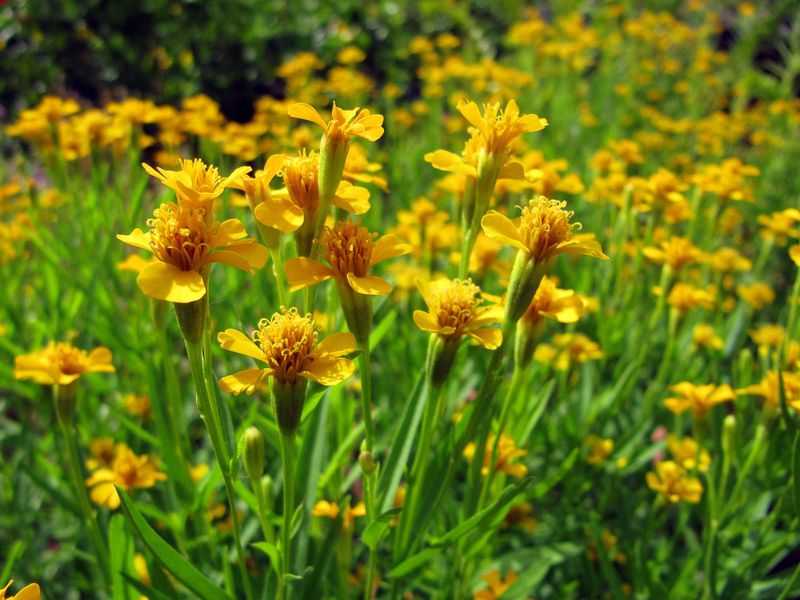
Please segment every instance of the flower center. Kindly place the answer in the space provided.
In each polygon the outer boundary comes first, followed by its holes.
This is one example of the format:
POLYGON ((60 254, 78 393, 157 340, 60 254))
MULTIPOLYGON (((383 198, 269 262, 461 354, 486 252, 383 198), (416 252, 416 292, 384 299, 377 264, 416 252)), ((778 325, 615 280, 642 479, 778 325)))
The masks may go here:
POLYGON ((310 315, 301 316, 295 308, 289 309, 282 307, 282 313, 275 313, 271 319, 262 319, 253 335, 254 340, 264 353, 268 364, 274 371, 274 376, 279 382, 292 384, 296 382, 299 374, 306 369, 309 357, 313 350, 318 336, 315 324, 310 315))
POLYGON ((62 343, 57 343, 52 350, 52 359, 53 363, 57 364, 60 372, 67 375, 81 374, 85 371, 85 367, 87 356, 85 352, 68 344, 62 343))
POLYGON ((293 203, 302 208, 308 214, 313 213, 317 210, 319 203, 318 178, 318 155, 313 151, 307 154, 305 148, 298 155, 288 159, 284 165, 283 178, 290 197, 293 203))
POLYGON ((181 160, 181 169, 189 175, 192 181, 192 189, 199 192, 214 192, 221 180, 218 170, 214 165, 206 166, 202 159, 187 160, 181 160))
POLYGON ((532 259, 537 262, 546 261, 555 256, 559 244, 567 241, 573 236, 573 229, 580 229, 580 223, 569 223, 574 212, 565 210, 566 202, 549 199, 540 195, 537 199, 530 200, 527 206, 523 208, 519 228, 525 245, 529 250, 532 259))
POLYGON ((151 234, 151 246, 156 257, 163 262, 171 264, 184 271, 199 271, 205 263, 205 259, 211 249, 210 241, 211 233, 206 223, 204 210, 174 203, 163 204, 154 211, 154 218, 149 219, 147 223, 151 234))
POLYGON ((369 232, 367 228, 360 226, 358 222, 350 221, 340 221, 335 224, 333 228, 325 227, 322 232, 321 241, 326 261, 340 277, 346 277, 347 273, 351 273, 359 277, 367 276, 372 254, 373 242, 377 235, 369 232))
POLYGON ((481 289, 469 279, 465 281, 455 280, 449 282, 434 293, 432 299, 431 312, 435 314, 439 325, 443 327, 449 326, 456 330, 455 334, 461 334, 470 321, 475 317, 477 306, 480 302, 479 294, 481 289))

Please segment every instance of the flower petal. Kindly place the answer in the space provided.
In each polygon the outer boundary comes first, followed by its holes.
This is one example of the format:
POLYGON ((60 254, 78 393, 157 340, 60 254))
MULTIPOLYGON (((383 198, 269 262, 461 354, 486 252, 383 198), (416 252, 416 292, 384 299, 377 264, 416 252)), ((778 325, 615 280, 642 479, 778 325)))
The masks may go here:
POLYGON ((217 251, 210 254, 209 262, 220 262, 228 264, 252 274, 256 270, 261 268, 267 261, 269 254, 266 248, 252 240, 246 240, 246 243, 235 243, 229 246, 224 250, 217 251))
POLYGON ((126 244, 145 250, 152 251, 150 243, 150 233, 144 233, 141 229, 137 228, 127 235, 123 234, 117 234, 116 238, 126 244))
POLYGON ((327 130, 327 123, 322 118, 317 110, 307 103, 296 103, 289 107, 288 111, 288 115, 292 117, 312 122, 327 130))
POLYGON ((100 346, 94 349, 88 354, 89 366, 86 372, 114 372, 115 368, 112 364, 112 353, 108 348, 100 346))
POLYGON ((350 184, 349 182, 343 180, 340 183, 332 202, 337 207, 357 215, 366 213, 370 207, 369 199, 371 194, 368 189, 350 184))
POLYGON ((604 260, 609 260, 609 257, 603 253, 601 245, 595 240, 569 240, 558 245, 558 252, 573 255, 585 255, 604 260))
POLYGON ((295 231, 304 223, 304 214, 302 209, 296 205, 288 198, 280 198, 273 196, 272 202, 267 201, 259 204, 254 211, 254 215, 259 222, 266 226, 271 227, 285 233, 290 233, 295 231))
POLYGON ((483 329, 471 330, 466 333, 475 340, 489 350, 493 350, 499 347, 502 343, 503 338, 501 329, 491 328, 487 328, 483 329))
POLYGON ((355 365, 353 361, 345 358, 338 358, 328 355, 312 362, 300 375, 304 376, 322 385, 327 386, 335 385, 352 375, 355 369, 355 365))
POLYGON ((388 295, 392 290, 391 284, 379 277, 375 276, 370 276, 360 277, 356 276, 352 273, 347 273, 347 279, 351 288, 358 293, 368 295, 388 295))
POLYGON ((230 328, 218 334, 217 339, 221 347, 226 350, 253 358, 266 363, 264 352, 249 338, 243 332, 230 328))
POLYGON ((400 241, 394 234, 387 234, 378 239, 374 244, 371 255, 370 266, 385 260, 410 253, 412 249, 411 245, 400 241))
POLYGON ((438 150, 424 155, 424 159, 437 169, 449 172, 461 173, 473 177, 477 177, 477 169, 473 166, 466 163, 462 157, 446 150, 438 150))
POLYGON ((137 282, 142 292, 151 297, 161 300, 178 303, 188 303, 201 299, 206 293, 206 287, 201 275, 195 271, 184 271, 168 263, 157 261, 145 266, 137 278, 137 282))
POLYGON ((223 377, 219 381, 219 386, 223 391, 237 395, 244 391, 251 395, 262 378, 272 373, 271 369, 248 369, 223 377))
POLYGON ((437 334, 444 333, 444 328, 441 327, 436 319, 430 313, 420 310, 416 310, 413 314, 413 318, 416 324, 421 330, 437 334))
POLYGON ((357 348, 357 343, 355 338, 350 332, 334 333, 324 338, 317 346, 314 353, 319 356, 323 355, 340 356, 352 352, 357 348))
POLYGON ((245 227, 239 219, 228 219, 220 224, 211 244, 214 248, 226 246, 235 241, 245 238, 247 234, 245 227))
POLYGON ((508 244, 524 251, 528 251, 517 228, 509 218, 493 210, 489 210, 481 219, 481 225, 484 232, 489 238, 508 244))
POLYGON ((467 101, 463 99, 457 103, 457 109, 467 120, 471 125, 480 131, 484 133, 485 125, 485 121, 482 116, 478 105, 473 101, 467 101))
POLYGON ((329 279, 335 276, 333 270, 319 262, 306 257, 290 258, 285 264, 285 270, 291 293, 329 279))

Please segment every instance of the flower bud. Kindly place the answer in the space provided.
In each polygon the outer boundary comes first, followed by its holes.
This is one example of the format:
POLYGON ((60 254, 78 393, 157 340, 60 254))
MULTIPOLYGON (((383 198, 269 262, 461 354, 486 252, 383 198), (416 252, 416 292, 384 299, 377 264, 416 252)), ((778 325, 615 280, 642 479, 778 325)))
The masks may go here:
POLYGON ((732 460, 736 443, 736 419, 733 414, 729 414, 723 419, 722 444, 723 454, 732 460))
POLYGON ((377 469, 377 464, 372 454, 368 451, 362 450, 359 456, 359 463, 363 472, 368 475, 373 473, 377 469))
POLYGON ((259 429, 251 426, 246 429, 243 435, 244 442, 243 455, 245 468, 250 478, 254 485, 259 485, 261 476, 264 470, 265 464, 265 444, 263 436, 259 429))
POLYGON ((509 280, 506 298, 506 309, 505 313, 507 321, 516 322, 520 319, 527 309, 546 271, 547 263, 538 263, 530 257, 527 252, 520 250, 517 254, 509 280))
POLYGON ((337 279, 337 283, 343 311, 348 328, 354 336, 359 344, 367 343, 372 329, 373 320, 372 305, 372 296, 367 295, 356 292, 345 282, 337 279))
POLYGON ((294 383, 283 383, 274 378, 270 387, 273 407, 280 432, 285 435, 294 433, 298 428, 302 414, 308 379, 299 377, 294 383))

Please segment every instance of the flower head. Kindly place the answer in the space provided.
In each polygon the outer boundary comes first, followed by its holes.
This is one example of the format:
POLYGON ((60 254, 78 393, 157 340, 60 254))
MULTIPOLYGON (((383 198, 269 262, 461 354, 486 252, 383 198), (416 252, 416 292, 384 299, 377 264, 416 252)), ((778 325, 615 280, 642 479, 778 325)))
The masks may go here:
POLYGON ((13 596, 5 596, 8 590, 14 582, 14 580, 10 580, 6 586, 0 590, 0 600, 41 600, 41 594, 39 585, 35 583, 31 583, 23 588, 13 596))
POLYGON ((207 165, 200 159, 179 159, 180 170, 174 171, 158 168, 154 168, 144 162, 142 165, 146 172, 160 181, 166 186, 176 192, 180 202, 195 208, 203 210, 207 220, 211 220, 213 201, 221 195, 225 189, 239 185, 240 178, 250 172, 251 167, 240 167, 227 177, 221 177, 217 168, 212 165, 207 165))
POLYGON ((417 286, 428 307, 428 311, 416 310, 413 315, 415 322, 421 330, 437 334, 447 340, 459 340, 466 334, 488 349, 496 349, 502 342, 502 331, 489 326, 501 322, 503 318, 503 308, 497 305, 484 305, 480 293, 480 288, 469 280, 464 281, 444 279, 432 282, 417 281, 417 286))
POLYGON ((335 385, 350 376, 354 370, 354 362, 342 356, 356 349, 355 339, 351 333, 335 333, 318 342, 319 334, 311 315, 302 316, 295 308, 288 309, 284 307, 280 313, 275 313, 270 319, 262 318, 251 340, 238 330, 228 329, 218 335, 218 340, 222 348, 250 357, 265 363, 265 367, 245 370, 222 378, 219 384, 225 392, 238 394, 245 390, 250 395, 264 377, 272 377, 282 385, 295 385, 300 378, 310 379, 327 386, 335 385))
POLYGON ((656 472, 650 472, 646 474, 647 485, 654 491, 660 493, 662 497, 672 503, 683 501, 691 503, 698 503, 702 497, 703 487, 699 479, 687 476, 684 468, 672 461, 662 461, 656 464, 656 472))
POLYGON ((104 347, 98 347, 89 352, 77 348, 67 343, 57 342, 50 342, 47 347, 29 354, 16 357, 14 373, 16 379, 20 380, 29 379, 41 384, 67 386, 86 373, 101 372, 114 372, 115 368, 111 363, 112 356, 110 350, 104 347))
POLYGON ((498 569, 493 569, 481 577, 488 587, 473 593, 473 600, 496 600, 502 596, 518 578, 518 575, 512 571, 507 571, 505 577, 501 578, 500 573, 498 569))
POLYGON ((154 217, 147 222, 150 230, 147 234, 138 228, 128 235, 118 234, 117 238, 126 244, 152 252, 158 260, 149 263, 143 267, 137 278, 137 283, 143 293, 156 299, 179 303, 188 303, 201 299, 206 293, 207 268, 214 262, 226 263, 245 271, 252 273, 263 266, 268 256, 267 250, 253 239, 249 238, 241 222, 236 219, 227 220, 221 223, 207 222, 204 209, 182 204, 166 203, 154 211, 154 217))
POLYGON ((488 212, 481 220, 482 227, 487 236, 512 246, 527 254, 528 259, 536 263, 547 262, 559 254, 588 255, 596 258, 607 259, 600 246, 596 240, 575 234, 575 229, 580 229, 580 224, 570 222, 574 212, 565 209, 566 202, 549 199, 543 196, 530 200, 526 206, 522 207, 522 214, 516 225, 507 217, 493 210, 488 212))
POLYGON ((384 130, 382 126, 383 122, 383 116, 379 114, 371 114, 369 110, 357 108, 350 110, 344 110, 336 106, 335 101, 331 111, 331 120, 326 122, 322 117, 319 112, 307 103, 296 103, 289 107, 288 114, 293 117, 312 122, 320 126, 328 139, 345 141, 352 137, 360 137, 374 142, 382 137, 384 130))
POLYGON ((726 384, 718 386, 712 384, 698 385, 685 381, 669 387, 671 391, 676 392, 678 396, 667 398, 664 406, 674 413, 679 414, 691 408, 695 417, 704 416, 711 408, 717 404, 735 400, 736 395, 732 387, 726 384))
POLYGON ((502 154, 511 142, 523 134, 542 130, 548 125, 548 121, 533 114, 522 115, 516 102, 512 98, 503 110, 499 104, 484 104, 483 115, 475 102, 462 100, 457 104, 457 108, 470 124, 480 132, 482 144, 489 153, 502 154))
POLYGON ((679 465, 688 470, 696 470, 700 472, 705 472, 708 468, 711 460, 710 455, 707 450, 701 449, 696 441, 689 437, 680 439, 673 435, 667 436, 667 446, 674 459, 679 465))
POLYGON ((376 239, 377 235, 355 221, 339 221, 332 227, 324 227, 320 241, 321 253, 327 265, 312 259, 303 257, 292 259, 286 262, 286 272, 291 292, 334 278, 342 285, 350 288, 356 293, 368 295, 385 295, 390 293, 391 285, 379 277, 369 274, 370 268, 381 261, 408 253, 411 249, 409 245, 401 242, 392 233, 376 239))
POLYGON ((128 448, 123 448, 116 456, 111 468, 98 468, 86 481, 87 486, 91 488, 90 496, 93 502, 99 505, 106 506, 114 511, 120 504, 120 498, 115 488, 116 485, 127 492, 136 489, 152 488, 158 481, 166 480, 166 474, 160 471, 156 463, 147 455, 138 456, 128 448))
MULTIPOLYGON (((498 442, 498 447, 494 469, 498 472, 503 472, 514 477, 521 478, 527 474, 528 470, 526 465, 512 461, 527 455, 527 451, 517 447, 513 439, 504 433, 502 433, 498 442)), ((483 476, 488 476, 495 440, 495 435, 491 434, 487 440, 483 461, 482 471, 483 476)), ((469 443, 464 450, 464 455, 468 460, 472 461, 475 455, 476 447, 475 443, 469 443)))
POLYGON ((539 323, 546 317, 562 323, 575 323, 584 312, 584 305, 582 299, 572 290, 557 288, 557 280, 544 276, 541 281, 531 302, 523 317, 523 321, 530 326, 534 326, 539 323))

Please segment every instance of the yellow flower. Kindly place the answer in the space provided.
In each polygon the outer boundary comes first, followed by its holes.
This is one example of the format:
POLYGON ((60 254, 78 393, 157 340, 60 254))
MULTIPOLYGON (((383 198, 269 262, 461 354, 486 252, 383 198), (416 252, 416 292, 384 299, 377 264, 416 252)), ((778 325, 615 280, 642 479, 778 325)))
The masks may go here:
POLYGON ((387 234, 376 240, 377 234, 371 233, 364 227, 353 221, 339 221, 332 227, 324 227, 320 241, 321 253, 327 264, 305 257, 291 259, 286 262, 286 274, 292 292, 335 278, 338 284, 351 289, 356 293, 368 295, 388 295, 391 291, 391 285, 379 277, 369 274, 370 268, 379 262, 408 253, 411 249, 409 245, 402 243, 392 234, 387 234))
POLYGON ((516 225, 507 217, 494 210, 489 211, 480 221, 485 234, 491 238, 512 246, 525 253, 528 259, 536 263, 546 263, 559 254, 586 255, 602 259, 608 259, 596 240, 574 234, 574 229, 579 228, 579 224, 570 222, 574 212, 565 210, 566 202, 548 199, 543 196, 530 200, 526 206, 522 208, 522 214, 516 225))
POLYGON ((777 349, 783 341, 785 336, 785 331, 782 326, 775 324, 764 324, 749 333, 750 337, 759 347, 759 352, 766 354, 771 349, 777 349))
POLYGON ((319 335, 311 315, 301 316, 295 308, 289 309, 283 308, 281 313, 275 313, 271 319, 262 319, 253 335, 253 341, 238 330, 228 329, 218 334, 218 341, 223 349, 248 356, 266 364, 263 368, 247 369, 220 379, 220 386, 224 391, 238 395, 243 391, 252 394, 259 382, 266 377, 272 377, 281 384, 294 385, 301 378, 311 379, 325 386, 335 385, 354 373, 354 362, 342 356, 356 349, 355 339, 351 333, 334 333, 317 343, 319 335))
MULTIPOLYGON (((512 463, 513 460, 527 455, 527 451, 516 447, 514 439, 504 433, 500 437, 494 468, 496 472, 503 472, 517 478, 522 478, 527 474, 528 468, 524 464, 516 463, 512 463)), ((487 440, 483 458, 482 475, 487 476, 489 472, 489 467, 491 460, 494 445, 495 435, 491 434, 487 440)), ((464 456, 467 460, 472 461, 476 452, 476 444, 471 442, 464 448, 464 456)))
POLYGON ((383 116, 379 114, 371 114, 369 110, 357 108, 350 110, 344 110, 336 106, 334 101, 331 113, 332 119, 327 122, 323 119, 319 112, 307 103, 297 103, 290 106, 288 110, 289 116, 311 122, 320 126, 328 139, 343 141, 353 136, 361 137, 373 142, 378 140, 384 134, 383 123, 383 116))
POLYGON ((683 467, 672 461, 661 461, 656 466, 656 472, 647 472, 646 477, 647 485, 654 491, 660 493, 662 497, 672 503, 683 501, 691 503, 698 503, 702 497, 703 487, 699 479, 686 476, 686 472, 683 467))
POLYGON ((723 247, 708 256, 709 266, 715 271, 723 273, 728 273, 734 271, 748 271, 752 268, 752 264, 750 260, 741 255, 738 251, 733 248, 727 247, 723 247))
POLYGON ((725 384, 718 386, 713 384, 699 385, 684 381, 670 387, 670 391, 677 392, 678 396, 665 399, 665 406, 674 413, 679 414, 691 408, 695 417, 704 416, 712 407, 718 404, 735 400, 736 395, 730 385, 725 384))
POLYGON ((128 449, 127 445, 123 442, 115 443, 112 437, 101 437, 91 440, 89 447, 91 457, 86 459, 85 463, 88 470, 92 471, 99 468, 110 468, 113 464, 117 456, 123 451, 128 449))
POLYGON ((693 327, 692 342, 697 347, 718 350, 724 348, 724 341, 716 334, 712 325, 705 323, 699 323, 693 327))
POLYGON ((800 230, 797 229, 797 224, 800 219, 800 210, 793 208, 781 211, 777 211, 769 215, 758 215, 757 220, 763 228, 760 233, 762 238, 775 241, 782 246, 786 245, 788 239, 800 237, 800 230))
POLYGON ((336 503, 320 500, 315 505, 312 510, 312 515, 315 516, 327 518, 334 520, 338 518, 340 512, 340 508, 336 503))
POLYGON ((38 584, 32 583, 23 588, 13 596, 6 596, 6 594, 11 585, 13 584, 14 580, 10 580, 6 586, 0 590, 0 600, 41 600, 41 592, 38 584))
POLYGON ((585 459, 587 463, 594 465, 598 465, 605 461, 605 459, 609 457, 613 451, 614 445, 614 439, 606 439, 593 435, 589 435, 586 440, 586 445, 589 449, 589 452, 585 459))
POLYGON ((740 298, 744 300, 755 310, 759 310, 775 300, 775 294, 771 287, 767 284, 762 282, 757 282, 750 285, 741 285, 737 286, 736 291, 740 298))
POLYGON ((680 439, 673 435, 667 436, 667 446, 674 459, 679 465, 688 470, 696 470, 700 472, 704 472, 708 470, 711 460, 710 455, 707 450, 701 449, 695 440, 689 437, 680 439))
POLYGON ((244 174, 230 186, 243 191, 247 198, 250 206, 259 222, 284 232, 292 231, 298 227, 302 221, 298 222, 296 212, 293 205, 285 198, 274 196, 270 188, 271 182, 285 165, 287 157, 281 154, 269 156, 263 168, 251 176, 244 174))
POLYGON ((104 347, 98 347, 89 352, 74 347, 67 343, 55 342, 50 342, 47 347, 29 354, 16 357, 15 362, 14 374, 16 379, 21 380, 30 379, 40 384, 65 386, 70 384, 86 373, 101 372, 108 373, 116 371, 111 363, 112 357, 111 351, 104 347))
POLYGON ((524 503, 513 505, 510 507, 506 516, 501 525, 503 529, 509 528, 514 526, 518 526, 525 531, 530 533, 536 530, 539 524, 536 518, 532 517, 533 508, 531 503, 527 502, 522 502, 524 503))
POLYGON ((120 498, 115 488, 116 485, 127 492, 137 489, 144 489, 153 487, 159 481, 164 481, 167 477, 147 455, 138 456, 131 450, 126 448, 117 455, 111 468, 101 468, 95 471, 86 481, 87 486, 91 488, 90 497, 97 504, 114 510, 120 506, 120 498))
POLYGON ((553 364, 556 370, 566 371, 573 365, 602 358, 604 354, 599 344, 582 334, 565 333, 557 335, 553 338, 554 346, 547 344, 542 344, 537 347, 534 354, 534 359, 545 364, 553 364))
POLYGON ((157 299, 178 303, 190 303, 206 296, 208 269, 213 262, 226 263, 250 273, 262 267, 268 256, 267 249, 249 238, 241 222, 236 219, 230 219, 220 223, 206 222, 204 210, 181 204, 168 203, 155 210, 154 217, 147 222, 150 230, 147 234, 137 228, 128 235, 117 234, 117 238, 126 244, 152 252, 158 260, 148 263, 137 276, 137 283, 144 294, 157 299))
POLYGON ((698 248, 687 238, 675 236, 661 242, 658 247, 647 247, 642 250, 645 257, 654 262, 667 265, 675 271, 679 270, 686 265, 702 262, 705 260, 705 254, 698 248))
POLYGON ((418 279, 417 286, 428 307, 428 311, 416 310, 413 315, 414 321, 420 329, 441 336, 444 340, 458 341, 466 334, 488 349, 496 349, 502 342, 502 331, 487 326, 503 321, 503 307, 496 305, 481 306, 480 289, 469 280, 465 281, 444 279, 431 282, 425 282, 418 279))
POLYGON ((148 174, 156 178, 167 187, 175 191, 180 202, 185 203, 191 207, 202 210, 206 220, 211 220, 213 216, 212 211, 214 200, 223 194, 225 189, 236 186, 239 182, 240 178, 251 171, 251 167, 239 167, 227 177, 221 177, 217 168, 212 165, 207 165, 200 159, 179 159, 180 170, 174 171, 158 168, 142 163, 143 167, 148 174))
POLYGON ((786 371, 781 372, 781 376, 779 380, 777 371, 772 370, 767 372, 764 378, 758 383, 736 390, 737 394, 742 395, 750 394, 760 396, 764 401, 766 406, 771 410, 777 410, 780 405, 780 381, 782 379, 786 403, 790 407, 799 412, 800 412, 800 377, 797 373, 786 371))
POLYGON ((507 571, 505 577, 501 579, 499 569, 492 569, 481 577, 488 587, 473 593, 473 600, 496 600, 504 594, 518 578, 517 574, 512 571, 507 571))
POLYGON ((123 396, 123 402, 125 409, 131 414, 146 419, 151 419, 153 415, 150 400, 148 396, 130 393, 123 396))
POLYGON ((521 320, 529 326, 534 326, 545 318, 549 318, 562 323, 575 323, 584 312, 584 304, 580 296, 576 295, 574 290, 562 289, 557 287, 557 279, 544 276, 541 281, 531 302, 521 320))
POLYGON ((457 109, 467 120, 474 127, 478 130, 481 136, 482 145, 490 154, 503 154, 511 142, 523 134, 543 130, 548 124, 547 120, 532 114, 522 115, 515 100, 509 100, 505 109, 501 109, 499 104, 484 104, 483 115, 475 102, 461 99, 457 105, 457 109))
POLYGON ((713 309, 715 297, 713 286, 708 290, 704 290, 682 282, 678 282, 672 288, 667 298, 667 303, 673 308, 681 313, 693 308, 698 308, 713 309))

